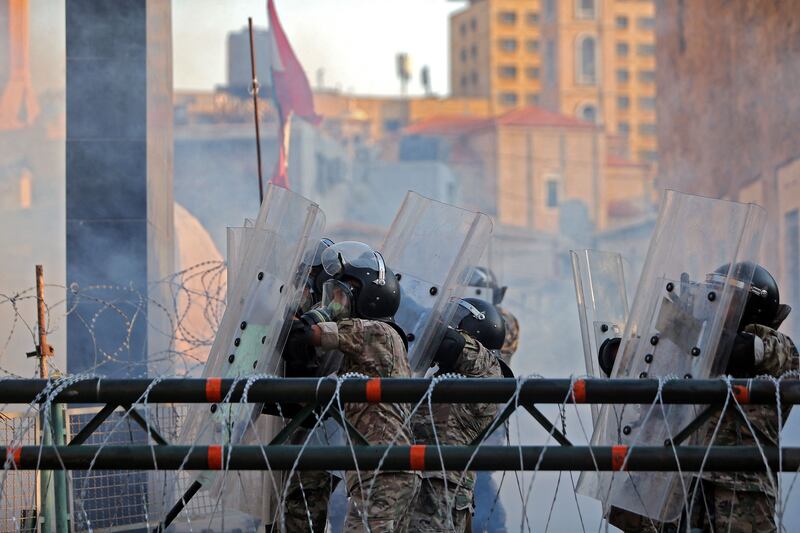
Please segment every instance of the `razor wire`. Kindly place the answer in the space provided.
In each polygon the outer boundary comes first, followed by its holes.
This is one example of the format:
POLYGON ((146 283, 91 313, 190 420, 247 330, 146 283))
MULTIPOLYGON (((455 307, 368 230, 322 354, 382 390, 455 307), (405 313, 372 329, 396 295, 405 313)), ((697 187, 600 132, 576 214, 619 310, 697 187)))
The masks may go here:
MULTIPOLYGON (((93 341, 103 316, 112 315, 119 319, 118 345, 106 347, 95 342, 98 363, 82 374, 55 379, 21 413, 2 406, 3 420, 14 419, 15 423, 4 426, 7 446, 36 445, 42 441, 36 421, 39 412, 47 413, 57 395, 70 386, 95 379, 107 363, 128 363, 123 356, 139 319, 145 316, 156 333, 168 341, 166 350, 148 355, 148 362, 164 363, 186 377, 199 374, 225 310, 225 268, 222 262, 206 262, 186 269, 148 286, 147 295, 130 286, 100 285, 83 287, 47 285, 49 289, 64 290, 64 298, 47 304, 47 334, 58 330, 83 302, 96 306, 92 314, 80 319, 93 341), (159 291, 170 296, 158 300, 149 296, 159 291)), ((125 520, 138 520, 150 530, 157 525, 174 498, 192 481, 185 467, 173 472, 107 474, 92 469, 66 472, 72 494, 73 526, 74 530, 100 531, 126 524, 125 520), (120 486, 138 479, 137 491, 124 491, 120 486), (111 494, 104 509, 99 509, 103 489, 111 494), (130 511, 113 515, 113 508, 130 511), (100 475, 108 476, 105 486, 100 475)), ((587 499, 577 496, 574 482, 569 486, 557 479, 553 490, 542 498, 542 487, 549 488, 550 473, 539 468, 554 438, 553 428, 571 426, 571 434, 583 443, 591 442, 592 424, 588 410, 574 400, 575 384, 586 376, 573 376, 562 400, 549 406, 551 430, 539 429, 533 439, 540 438, 545 449, 532 470, 503 474, 494 500, 518 505, 520 531, 557 531, 552 515, 561 491, 571 488, 571 506, 562 510, 578 514, 582 531, 591 530, 593 515, 599 531, 610 527, 597 513, 587 508, 587 499), (534 501, 539 501, 544 511, 541 526, 536 523, 534 501), (512 481, 516 484, 518 501, 508 495, 513 494, 512 481)), ((149 436, 150 424, 173 444, 179 435, 182 407, 178 402, 158 405, 149 401, 149 391, 168 375, 159 375, 138 399, 118 409, 94 438, 100 454, 105 447, 119 443, 145 443, 155 456, 156 445, 149 436), (132 421, 134 409, 143 415, 147 427, 143 428, 132 421)), ((273 494, 272 513, 266 522, 275 531, 280 531, 282 511, 286 507, 288 480, 297 472, 305 450, 311 449, 314 433, 322 430, 324 420, 333 415, 346 420, 346 402, 342 400, 342 386, 359 376, 335 376, 335 393, 313 414, 313 424, 300 445, 300 451, 289 471, 273 469, 266 458, 269 445, 255 432, 273 494)), ((0 501, 13 503, 15 516, 0 516, 2 530, 27 531, 37 518, 38 496, 31 486, 31 471, 17 470, 14 461, 6 461, 0 477, 0 501)), ((410 431, 419 408, 425 404, 436 442, 428 444, 439 458, 434 467, 444 473, 443 446, 432 413, 432 400, 440 383, 461 379, 451 374, 431 379, 427 391, 412 407, 373 472, 356 470, 357 488, 367 503, 374 497, 375 471, 379 470, 403 431, 410 431)), ((0 371, 8 380, 25 378, 5 369, 8 358, 23 356, 7 351, 13 339, 22 335, 35 344, 35 328, 23 308, 36 299, 33 288, 0 295, 0 308, 6 307, 13 312, 5 333, 0 333, 0 371)), ((225 489, 214 495, 202 493, 181 513, 176 524, 180 530, 224 529, 234 502, 226 501, 225 489)), ((497 408, 496 422, 507 407, 515 407, 510 419, 513 430, 506 434, 507 447, 515 447, 521 464, 528 439, 522 430, 533 426, 531 419, 522 412, 521 394, 526 385, 545 378, 535 375, 516 378, 513 394, 497 408)), ((778 495, 775 508, 778 523, 783 527, 783 515, 793 491, 798 472, 792 472, 789 487, 781 492, 787 474, 772 476, 767 469, 767 478, 778 495)), ((729 380, 724 380, 727 392, 721 415, 712 431, 703 465, 727 410, 736 409, 747 418, 747 410, 740 404, 729 380)), ((244 393, 237 398, 230 387, 219 407, 246 402, 254 384, 269 376, 255 375, 243 380, 244 393)), ((659 379, 657 394, 648 407, 646 417, 665 417, 663 391, 675 377, 659 379)), ((780 426, 785 422, 780 390, 781 384, 798 377, 796 372, 766 379, 775 384, 775 408, 780 426)), ((238 473, 230 468, 230 453, 221 465, 222 488, 239 483, 238 473)), ((489 439, 488 433, 477 444, 459 478, 464 480, 474 460, 489 439)), ((682 485, 681 499, 688 510, 696 503, 693 494, 699 488, 682 485)), ((71 413, 72 434, 77 430, 81 420, 98 409, 71 413)), ((355 460, 359 447, 345 430, 347 450, 355 460)), ((758 451, 766 465, 765 443, 757 442, 758 451)), ((446 504, 452 504, 454 498, 445 482, 446 504)), ((688 477, 703 476, 704 467, 688 477)), ((600 471, 597 458, 592 455, 596 472, 600 471)), ((677 445, 670 446, 677 460, 677 445)), ((237 527, 235 522, 227 522, 231 530, 237 527)), ((665 526, 652 522, 658 530, 665 526)))

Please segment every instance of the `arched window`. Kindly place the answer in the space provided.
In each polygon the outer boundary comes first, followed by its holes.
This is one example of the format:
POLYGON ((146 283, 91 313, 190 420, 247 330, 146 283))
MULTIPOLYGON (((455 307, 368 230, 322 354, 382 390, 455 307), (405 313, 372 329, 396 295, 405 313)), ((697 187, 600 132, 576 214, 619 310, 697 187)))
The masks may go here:
POLYGON ((596 107, 592 104, 585 104, 580 106, 578 112, 578 116, 579 118, 588 122, 596 123, 598 118, 597 115, 597 111, 596 107))
POLYGON ((597 52, 596 39, 592 36, 579 36, 577 40, 576 55, 577 82, 583 84, 595 84, 597 80, 597 52))

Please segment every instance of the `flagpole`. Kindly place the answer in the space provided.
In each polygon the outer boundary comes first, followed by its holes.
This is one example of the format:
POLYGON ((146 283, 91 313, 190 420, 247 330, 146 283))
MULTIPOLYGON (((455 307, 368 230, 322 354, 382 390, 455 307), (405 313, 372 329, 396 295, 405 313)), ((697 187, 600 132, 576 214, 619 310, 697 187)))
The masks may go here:
POLYGON ((258 104, 258 94, 260 86, 257 79, 256 72, 255 54, 254 47, 254 37, 252 17, 248 17, 250 52, 251 71, 252 75, 251 92, 253 99, 257 158, 258 175, 259 205, 263 202, 263 180, 261 154, 260 139, 260 130, 258 104))

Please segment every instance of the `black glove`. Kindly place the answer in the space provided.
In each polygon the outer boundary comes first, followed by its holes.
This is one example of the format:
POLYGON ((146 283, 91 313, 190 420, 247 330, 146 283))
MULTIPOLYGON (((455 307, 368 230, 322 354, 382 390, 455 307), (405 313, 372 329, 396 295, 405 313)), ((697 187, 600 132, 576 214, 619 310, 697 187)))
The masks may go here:
POLYGON ((448 328, 445 333, 443 338, 437 350, 434 355, 433 362, 437 364, 439 368, 438 373, 441 374, 452 372, 462 352, 466 342, 462 334, 453 329, 448 328))
POLYGON ((293 320, 291 326, 287 341, 281 356, 285 363, 285 372, 287 377, 298 377, 311 376, 315 375, 316 366, 314 362, 315 351, 314 347, 311 343, 311 326, 303 320, 293 320))
POLYGON ((755 335, 747 332, 738 332, 735 338, 726 370, 726 374, 739 378, 753 377, 755 370, 755 335))
POLYGON ((616 337, 607 339, 603 342, 598 351, 598 362, 601 369, 606 376, 609 378, 612 372, 619 347, 621 342, 621 338, 616 337))

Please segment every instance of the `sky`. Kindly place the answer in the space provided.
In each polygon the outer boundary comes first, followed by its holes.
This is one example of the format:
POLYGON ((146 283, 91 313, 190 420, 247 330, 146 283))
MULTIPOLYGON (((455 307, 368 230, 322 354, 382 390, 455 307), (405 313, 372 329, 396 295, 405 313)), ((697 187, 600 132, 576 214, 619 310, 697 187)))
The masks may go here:
MULTIPOLYGON (((432 88, 435 93, 446 94, 449 89, 448 72, 448 58, 449 14, 462 8, 467 2, 448 0, 276 0, 278 15, 291 43, 305 70, 312 85, 316 86, 317 70, 323 68, 325 86, 363 94, 390 95, 400 93, 400 84, 395 74, 395 55, 399 52, 409 53, 412 64, 412 79, 408 88, 410 95, 423 93, 419 78, 420 68, 426 64, 430 67, 432 88)), ((248 17, 253 16, 255 27, 267 27, 266 0, 172 0, 174 83, 176 89, 211 89, 216 85, 224 83, 226 70, 226 35, 246 27, 248 17)))

